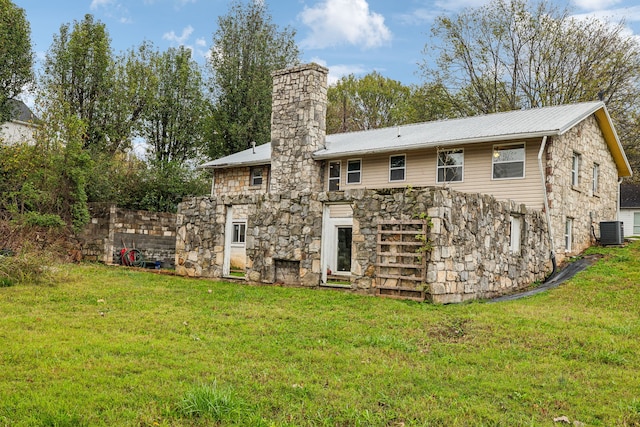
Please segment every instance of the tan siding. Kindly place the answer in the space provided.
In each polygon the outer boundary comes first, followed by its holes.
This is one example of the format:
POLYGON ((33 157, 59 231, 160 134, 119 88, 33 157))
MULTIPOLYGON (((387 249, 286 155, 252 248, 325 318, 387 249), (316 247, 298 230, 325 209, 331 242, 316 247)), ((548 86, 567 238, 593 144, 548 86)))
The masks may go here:
POLYGON ((351 205, 347 204, 337 204, 333 205, 329 205, 330 218, 351 218, 353 215, 353 211, 351 205))
MULTIPOLYGON (((445 184, 450 188, 460 191, 474 193, 493 194, 498 200, 514 200, 533 208, 542 208, 543 202, 542 186, 537 161, 537 156, 541 140, 513 141, 526 143, 525 178, 519 179, 492 180, 492 161, 493 143, 488 143, 454 147, 447 147, 447 149, 464 148, 464 171, 463 182, 445 184)), ((345 184, 346 164, 346 159, 342 159, 341 189, 360 188, 375 188, 437 186, 444 186, 436 183, 436 163, 437 149, 430 149, 402 152, 396 154, 406 154, 406 180, 389 182, 389 154, 367 156, 362 158, 362 182, 358 184, 345 184)))

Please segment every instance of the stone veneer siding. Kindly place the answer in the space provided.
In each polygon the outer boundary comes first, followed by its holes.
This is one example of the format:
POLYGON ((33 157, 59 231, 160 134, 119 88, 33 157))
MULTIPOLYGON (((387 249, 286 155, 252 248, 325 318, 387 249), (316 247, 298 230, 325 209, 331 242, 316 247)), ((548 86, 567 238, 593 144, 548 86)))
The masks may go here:
POLYGON ((616 165, 607 147, 595 116, 591 116, 561 136, 549 140, 547 144, 546 166, 547 184, 552 230, 558 261, 562 261, 568 255, 576 255, 595 243, 594 233, 599 237, 599 221, 612 221, 616 219, 618 180, 616 165), (571 186, 572 157, 574 152, 579 153, 582 160, 579 172, 579 182, 577 186, 571 186), (573 217, 572 248, 570 252, 565 252, 565 220, 573 217), (599 190, 595 195, 592 191, 593 163, 599 164, 599 190))
POLYGON ((428 260, 426 290, 432 302, 451 303, 506 294, 527 286, 534 281, 543 279, 550 269, 547 231, 543 214, 514 203, 498 201, 487 195, 469 194, 435 188, 417 189, 353 190, 342 192, 300 192, 191 199, 182 203, 179 208, 176 250, 176 272, 191 276, 221 277, 222 273, 226 211, 228 205, 246 205, 248 210, 247 239, 246 245, 247 261, 246 279, 250 282, 275 283, 275 261, 284 260, 299 263, 299 284, 311 287, 319 286, 321 281, 322 215, 324 203, 350 203, 353 208, 353 237, 351 290, 367 293, 374 292, 378 221, 384 220, 409 220, 425 212, 430 216, 433 224, 428 236, 433 245, 428 260), (509 220, 511 215, 521 216, 523 225, 520 254, 510 253, 509 220))
POLYGON ((322 148, 325 140, 327 99, 327 79, 328 69, 316 64, 307 64, 275 72, 273 76, 273 94, 271 124, 271 192, 276 193, 295 190, 300 191, 321 191, 323 182, 323 162, 318 162, 313 159, 312 154, 322 148))
POLYGON ((147 261, 161 261, 162 268, 170 268, 174 266, 175 258, 176 232, 176 214, 141 211, 124 210, 111 205, 99 204, 90 204, 91 219, 79 237, 82 243, 82 251, 84 259, 113 264, 119 263, 120 251, 123 247, 122 240, 128 248, 136 247, 147 261))
POLYGON ((213 185, 213 196, 228 195, 236 195, 249 193, 253 192, 258 193, 264 193, 268 191, 268 186, 270 166, 254 166, 257 168, 262 168, 262 185, 252 186, 250 173, 254 167, 242 167, 222 169, 218 169, 214 170, 213 185))

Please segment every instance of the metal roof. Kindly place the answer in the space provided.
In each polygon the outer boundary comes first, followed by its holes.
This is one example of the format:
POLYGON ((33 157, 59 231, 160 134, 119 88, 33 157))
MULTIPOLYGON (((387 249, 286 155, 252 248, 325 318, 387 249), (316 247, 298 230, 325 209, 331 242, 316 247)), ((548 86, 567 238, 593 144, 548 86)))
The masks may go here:
POLYGON ((266 143, 255 147, 255 150, 252 148, 239 152, 202 164, 197 168, 223 168, 237 166, 248 166, 269 164, 271 160, 271 143, 266 143))
MULTIPOLYGON (((630 176, 631 170, 619 140, 612 125, 604 103, 600 102, 589 102, 574 104, 513 111, 478 116, 430 122, 371 130, 327 135, 325 139, 325 148, 316 151, 313 156, 317 160, 358 156, 369 154, 405 151, 433 147, 439 147, 486 142, 492 142, 548 136, 561 135, 583 120, 595 113, 617 165, 620 176, 630 176)), ((220 168, 236 166, 247 166, 270 163, 271 143, 255 147, 255 153, 250 149, 203 164, 200 168, 220 168)))
POLYGON ((366 131, 328 135, 326 139, 326 148, 315 153, 313 158, 320 159, 404 150, 516 139, 560 135, 605 105, 601 101, 577 104, 513 111, 455 119, 430 122, 366 131))

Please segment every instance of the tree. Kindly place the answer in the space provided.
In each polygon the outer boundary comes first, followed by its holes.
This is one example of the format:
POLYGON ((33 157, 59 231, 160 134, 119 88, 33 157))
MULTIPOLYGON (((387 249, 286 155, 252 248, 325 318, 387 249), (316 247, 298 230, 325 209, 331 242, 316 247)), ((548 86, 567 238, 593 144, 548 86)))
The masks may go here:
POLYGON ((327 133, 343 132, 373 129, 407 123, 408 119, 408 106, 407 102, 411 93, 411 89, 397 81, 386 78, 375 71, 359 79, 352 75, 344 77, 334 86, 328 87, 327 133))
POLYGON ((54 36, 53 42, 46 56, 41 87, 47 94, 42 98, 47 101, 46 108, 61 108, 67 113, 53 117, 65 117, 74 115, 84 122, 86 129, 83 146, 98 152, 105 151, 112 153, 121 148, 122 141, 114 137, 110 107, 113 102, 122 102, 111 97, 114 86, 114 63, 108 33, 103 23, 94 21, 93 16, 88 13, 81 22, 74 21, 73 26, 64 23, 60 28, 59 34, 54 36))
POLYGON ((210 157, 216 157, 247 149, 253 140, 258 144, 270 142, 270 129, 272 78, 272 72, 299 63, 299 52, 294 40, 295 32, 288 27, 280 31, 273 23, 265 2, 259 1, 250 1, 245 5, 239 0, 234 0, 227 15, 219 17, 217 29, 213 36, 212 54, 209 63, 212 74, 211 81, 211 88, 214 99, 210 129, 212 142, 208 150, 210 157))
POLYGON ((26 19, 24 10, 18 7, 9 0, 0 0, 0 123, 9 120, 12 114, 11 105, 9 101, 21 93, 27 84, 33 81, 33 74, 32 70, 33 60, 30 37, 30 26, 26 19))
POLYGON ((204 132, 204 120, 207 110, 207 102, 203 91, 204 84, 198 65, 191 57, 191 51, 183 47, 171 48, 161 54, 156 54, 151 61, 152 81, 149 101, 142 115, 141 135, 149 145, 149 152, 155 164, 161 166, 170 162, 184 163, 189 161, 194 162, 201 156, 205 139, 204 132))
POLYGON ((455 17, 440 16, 433 29, 434 40, 441 40, 433 47, 439 53, 434 67, 426 61, 421 66, 428 81, 443 83, 452 95, 451 100, 460 114, 465 115, 564 104, 601 99, 605 101, 625 146, 631 148, 640 145, 640 130, 634 125, 638 112, 637 100, 640 95, 640 41, 625 32, 623 23, 614 24, 594 18, 579 19, 571 17, 567 9, 559 9, 544 1, 533 3, 522 0, 494 0, 486 6, 465 10, 455 17))
POLYGON ((440 52, 435 68, 424 62, 422 68, 428 78, 441 81, 454 90, 465 91, 479 112, 486 113, 511 109, 537 107, 597 99, 600 92, 608 102, 623 96, 627 90, 637 91, 640 68, 640 45, 631 35, 625 35, 623 23, 615 25, 592 18, 578 20, 571 17, 566 9, 561 10, 545 2, 531 3, 521 0, 493 0, 489 5, 474 9, 467 9, 454 18, 442 16, 437 19, 433 32, 442 44, 434 48, 440 52))

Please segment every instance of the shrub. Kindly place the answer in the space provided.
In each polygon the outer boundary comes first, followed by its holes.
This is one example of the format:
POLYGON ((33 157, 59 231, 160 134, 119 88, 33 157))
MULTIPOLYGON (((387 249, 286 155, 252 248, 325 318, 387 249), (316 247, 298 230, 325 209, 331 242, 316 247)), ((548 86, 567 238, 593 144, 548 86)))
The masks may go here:
POLYGON ((37 212, 26 212, 22 217, 25 225, 34 226, 44 227, 49 228, 61 228, 66 226, 65 222, 62 219, 59 215, 53 214, 45 214, 37 212))
POLYGON ((55 266, 55 261, 50 254, 42 252, 33 252, 23 248, 21 252, 15 255, 0 255, 0 287, 6 287, 21 284, 30 284, 34 285, 51 284, 57 283, 59 279, 59 271, 55 266))

